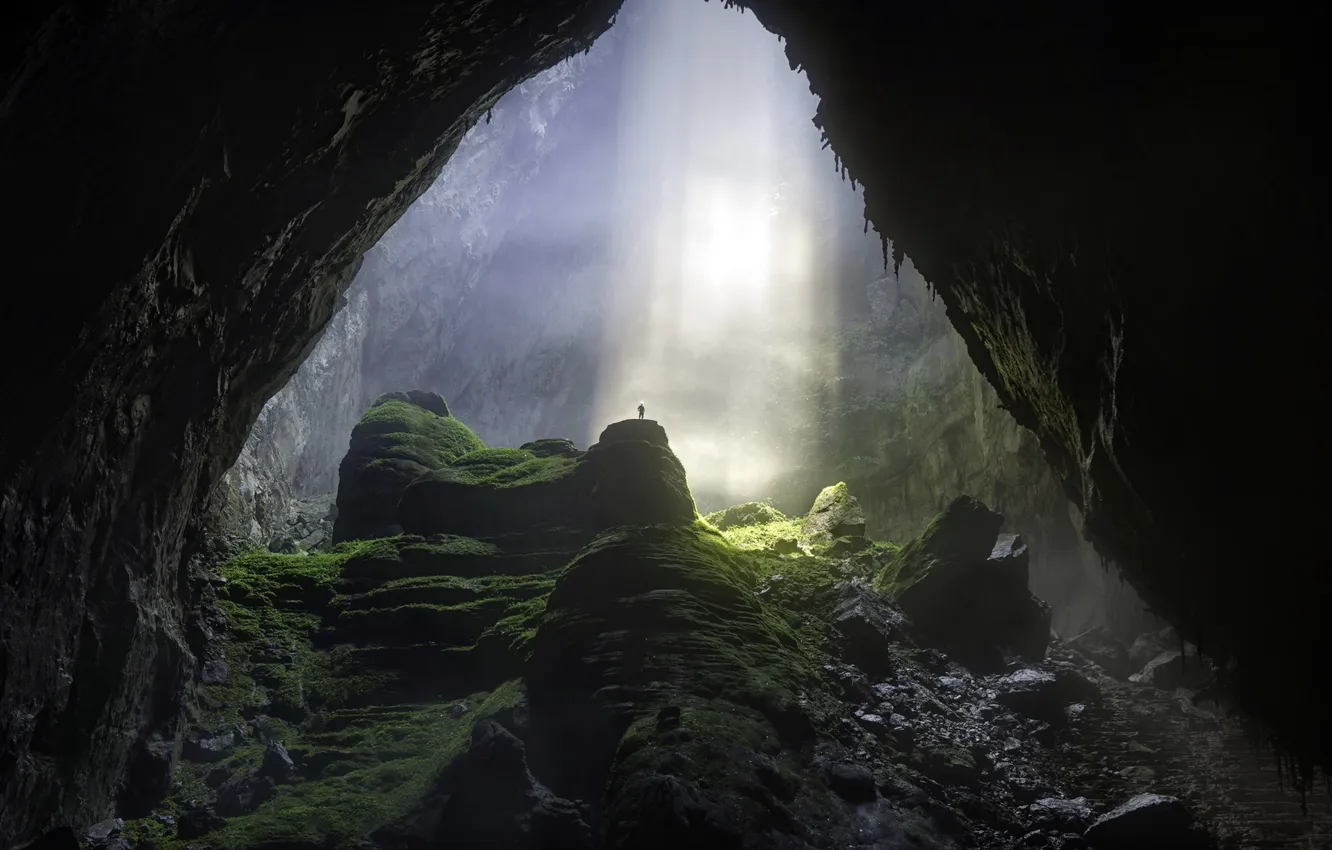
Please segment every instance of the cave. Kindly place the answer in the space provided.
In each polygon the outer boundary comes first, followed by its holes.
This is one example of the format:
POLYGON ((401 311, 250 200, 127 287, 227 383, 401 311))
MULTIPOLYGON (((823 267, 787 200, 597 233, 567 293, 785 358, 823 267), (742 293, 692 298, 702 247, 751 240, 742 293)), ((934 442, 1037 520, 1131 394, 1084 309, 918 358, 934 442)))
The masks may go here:
MULTIPOLYGON (((592 403, 587 422, 537 416, 514 436, 500 380, 448 388, 444 398, 382 392, 425 390, 416 350, 362 351, 388 383, 348 395, 318 463, 275 456, 300 396, 346 389, 318 385, 320 354, 379 296, 365 281, 405 277, 388 250, 468 149, 513 123, 512 99, 557 90, 644 4, 579 0, 371 4, 27 5, 6 34, 0 163, 18 259, 1 359, 10 412, 0 429, 0 846, 154 843, 123 820, 147 819, 158 842, 313 847, 330 838, 239 831, 188 795, 277 808, 317 754, 273 737, 304 722, 352 724, 352 714, 315 717, 284 669, 366 662, 359 629, 477 629, 426 611, 381 621, 353 598, 401 592, 446 562, 462 572, 432 594, 501 574, 504 607, 434 707, 414 686, 447 667, 437 654, 398 652, 403 679, 356 678, 356 687, 395 693, 391 712, 348 684, 335 698, 384 725, 381 748, 429 732, 458 751, 418 803, 435 818, 361 837, 404 846, 823 846, 1136 846, 1112 830, 1142 815, 1169 833, 1185 815, 1173 795, 1110 811, 1059 798, 1027 775, 1007 781, 1022 816, 999 812, 983 792, 1003 761, 1059 772, 1073 761, 1016 749, 1077 721, 1065 712, 1031 720, 1006 761, 916 715, 878 714, 873 705, 913 705, 911 677, 975 701, 998 688, 1004 712, 1041 712, 1044 682, 1102 720, 1118 696, 1094 700, 1068 665, 1102 651, 1066 641, 1085 626, 1169 632, 1180 672, 1210 670, 1205 702, 1157 700, 1179 716, 1149 739, 1104 723, 1148 751, 1188 750, 1187 731, 1212 722, 1227 745, 1195 785, 1264 789, 1293 847, 1328 839, 1327 801, 1315 790, 1331 759, 1321 684, 1328 676, 1325 470, 1325 174, 1317 165, 1326 70, 1315 42, 1324 12, 1270 4, 1241 14, 1127 5, 967 4, 875 9, 856 3, 732 2, 714 10, 758 25, 808 87, 813 133, 846 188, 883 282, 909 287, 982 407, 1012 431, 1005 459, 1033 478, 976 468, 973 480, 912 490, 910 470, 802 469, 785 492, 703 491, 710 462, 688 465, 688 433, 613 421, 592 403), (219 573, 219 523, 241 519, 272 550, 271 528, 301 496, 341 486, 327 461, 374 412, 497 429, 464 472, 423 476, 396 543, 343 550, 336 598, 316 571, 219 573), (1047 668, 995 669, 992 647, 921 634, 940 613, 917 570, 974 562, 1023 572, 1068 628, 1032 638, 1047 668), (729 497, 779 497, 750 511, 821 517, 846 509, 848 488, 871 522, 818 519, 830 545, 814 554, 744 555, 727 535, 729 497), (521 488, 476 487, 525 464, 542 471, 532 487, 596 480, 588 497, 524 502, 521 488), (265 688, 270 699, 244 735, 202 726, 222 687, 236 701, 265 688), (278 610, 290 601, 338 607, 330 632, 305 646, 278 610), (253 667, 231 679, 210 653, 222 634, 263 636, 253 667), (509 540, 493 521, 507 511, 566 523, 509 540), (467 818, 517 790, 522 817, 467 818), (559 578, 520 571, 565 546, 559 578), (819 569, 832 559, 864 572, 833 585, 819 569), (278 465, 293 492, 251 486, 278 465), (885 593, 912 616, 911 640, 885 593), (394 570, 402 586, 363 584, 394 570)), ((322 770, 398 790, 420 779, 348 763, 334 728, 324 728, 322 770)), ((863 285, 826 294, 842 331, 871 326, 885 291, 863 285)), ((977 426, 924 419, 921 424, 946 462, 966 457, 977 426)), ((1120 796, 1182 779, 1138 774, 1104 786, 1120 796)), ((575 350, 554 377, 594 374, 608 363, 575 350)), ((496 330, 474 321, 448 330, 480 350, 496 330)), ((455 235, 436 262, 476 262, 455 235)), ((423 340, 457 315, 415 316, 423 340)), ((874 409, 858 427, 909 429, 874 409)), ((478 273, 517 276, 498 251, 478 273)), ((552 313, 540 307, 522 319, 538 333, 552 313)))

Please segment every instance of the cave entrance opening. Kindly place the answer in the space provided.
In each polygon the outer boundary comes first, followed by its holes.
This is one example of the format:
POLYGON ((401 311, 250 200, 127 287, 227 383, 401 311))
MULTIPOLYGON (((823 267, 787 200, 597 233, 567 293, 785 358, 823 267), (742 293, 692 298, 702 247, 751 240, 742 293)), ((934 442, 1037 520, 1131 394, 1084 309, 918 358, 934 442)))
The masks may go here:
POLYGON ((822 486, 844 479, 865 507, 872 537, 907 540, 953 497, 969 493, 1009 516, 1009 528, 1027 533, 1034 545, 1033 590, 1056 606, 1056 628, 1065 633, 1123 614, 1136 622, 1140 607, 1122 583, 1107 581, 1099 559, 1079 537, 1062 492, 1031 436, 1005 413, 909 258, 898 269, 884 267, 887 244, 865 226, 863 196, 847 179, 810 118, 819 106, 802 73, 790 67, 781 44, 753 16, 712 2, 628 0, 611 29, 588 50, 512 88, 467 134, 435 182, 367 254, 339 313, 291 382, 266 405, 228 482, 245 503, 254 542, 272 547, 283 524, 321 515, 337 486, 338 467, 358 416, 383 392, 418 389, 438 392, 488 446, 513 446, 552 436, 589 446, 608 423, 635 416, 638 403, 666 428, 702 513, 765 498, 790 515, 805 512, 822 486))

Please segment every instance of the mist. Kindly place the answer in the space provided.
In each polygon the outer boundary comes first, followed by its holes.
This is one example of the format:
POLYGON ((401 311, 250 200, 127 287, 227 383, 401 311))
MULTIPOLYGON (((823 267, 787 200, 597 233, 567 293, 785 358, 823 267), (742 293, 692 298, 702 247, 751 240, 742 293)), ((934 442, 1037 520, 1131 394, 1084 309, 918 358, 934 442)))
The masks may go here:
MULTIPOLYGON (((438 392, 488 446, 514 446, 545 437, 565 437, 586 448, 612 422, 635 416, 638 405, 664 426, 702 513, 750 500, 768 500, 787 514, 803 514, 823 485, 845 480, 866 508, 869 533, 881 539, 908 540, 956 495, 974 495, 1001 512, 1034 543, 1032 588, 1056 606, 1055 627, 1065 632, 1119 619, 1126 634, 1141 625, 1141 604, 1115 595, 1034 438, 1005 414, 909 257, 897 271, 884 268, 885 241, 865 226, 863 197, 841 174, 811 119, 818 105, 803 74, 790 68, 781 43, 751 16, 720 4, 681 0, 628 0, 610 30, 586 52, 530 78, 501 97, 464 138, 436 181, 366 255, 343 307, 290 384, 267 404, 227 482, 237 525, 250 540, 272 546, 301 515, 326 510, 355 421, 379 394, 412 388, 438 392)), ((313 527, 298 523, 297 542, 313 527)))
POLYGON ((701 503, 721 505, 769 496, 772 483, 799 463, 794 454, 800 432, 813 424, 804 401, 818 382, 837 367, 821 355, 820 340, 831 331, 837 296, 828 241, 816 240, 817 214, 836 194, 854 191, 834 174, 831 154, 820 150, 818 133, 809 120, 817 104, 802 75, 789 70, 779 42, 751 19, 720 6, 686 1, 661 3, 632 37, 631 59, 623 69, 618 115, 611 293, 593 423, 608 422, 631 413, 640 401, 667 429, 701 503))

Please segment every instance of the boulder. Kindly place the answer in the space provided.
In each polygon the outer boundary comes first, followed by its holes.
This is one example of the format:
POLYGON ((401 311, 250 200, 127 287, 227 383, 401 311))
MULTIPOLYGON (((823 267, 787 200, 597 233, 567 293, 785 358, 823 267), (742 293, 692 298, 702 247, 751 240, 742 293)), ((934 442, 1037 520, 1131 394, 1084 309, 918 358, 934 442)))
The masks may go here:
POLYGON ((801 532, 802 536, 811 536, 822 533, 828 533, 832 538, 845 537, 864 537, 866 522, 864 513, 855 497, 851 495, 845 483, 840 482, 823 489, 817 497, 802 526, 801 532))
POLYGON ((120 818, 110 818, 92 825, 85 830, 84 837, 91 844, 96 845, 105 844, 108 840, 117 835, 124 829, 124 821, 120 818))
POLYGON ((687 524, 698 518, 683 466, 668 445, 664 430, 652 420, 628 420, 608 426, 599 442, 582 454, 539 457, 527 450, 487 449, 462 456, 443 468, 421 476, 406 488, 398 509, 402 528, 413 534, 448 534, 484 538, 554 528, 583 532, 588 540, 601 530, 622 525, 687 524))
POLYGON ((177 821, 177 837, 184 840, 194 839, 225 826, 227 821, 211 808, 197 808, 184 812, 177 821))
POLYGON ((264 757, 259 769, 260 775, 280 781, 291 775, 295 769, 295 765, 289 753, 283 745, 275 741, 270 741, 267 746, 264 757))
POLYGON ((1156 794, 1141 794, 1099 818, 1087 830, 1084 837, 1093 850, 1209 850, 1215 845, 1205 830, 1196 823, 1191 812, 1178 798, 1156 794))
POLYGON ((907 633, 907 621, 902 612, 885 597, 857 582, 841 582, 837 587, 839 594, 831 621, 841 635, 840 646, 844 658, 871 675, 890 673, 892 656, 889 651, 892 644, 900 642, 907 633))
POLYGON ((1058 798, 1045 798, 1039 799, 1029 805, 1028 810, 1033 826, 1043 830, 1054 829, 1064 832, 1083 832, 1092 820, 1094 814, 1085 796, 1072 799, 1058 798))
POLYGON ((225 817, 233 817, 251 812, 276 795, 276 787, 273 778, 262 774, 263 768, 253 768, 229 779, 220 786, 215 807, 217 813, 225 817))
POLYGON ((1095 685, 1074 671, 1062 669, 1054 672, 1028 666, 994 680, 995 701, 1021 715, 1052 724, 1058 724, 1070 719, 1066 709, 1072 705, 1100 702, 1100 693, 1095 685))
POLYGON ((1144 633, 1137 638, 1128 650, 1129 661, 1133 670, 1141 670, 1147 663, 1161 654, 1165 649, 1155 633, 1144 633))
POLYGON ((1001 670, 1006 652, 1034 660, 1043 659, 1050 639, 1050 609, 1028 590, 1028 549, 1021 535, 998 533, 1004 518, 973 498, 964 496, 954 500, 920 535, 897 552, 876 577, 875 586, 890 595, 908 616, 923 642, 945 651, 978 673, 1001 670))
POLYGON ((1178 688, 1199 689, 1208 683, 1211 677, 1210 665, 1200 656, 1186 656, 1178 650, 1168 650, 1160 653, 1145 665, 1141 671, 1129 677, 1130 681, 1143 684, 1148 684, 1163 690, 1172 691, 1178 688))
POLYGON ((217 762, 230 756, 235 749, 235 737, 233 733, 228 732, 220 734, 192 737, 185 742, 184 757, 191 761, 205 763, 217 762))
POLYGON ((353 430, 348 451, 340 466, 337 511, 332 537, 335 542, 389 536, 401 532, 397 514, 397 503, 410 483, 423 474, 443 467, 451 461, 485 445, 466 426, 448 414, 447 404, 437 394, 413 391, 388 393, 379 397, 366 412, 353 430))
POLYGON ((451 764, 439 780, 433 799, 438 807, 435 819, 435 842, 441 846, 474 847, 502 847, 514 850, 543 850, 548 847, 563 850, 592 850, 593 834, 577 804, 556 796, 530 774, 523 743, 495 720, 482 720, 472 727, 470 749, 451 764))
POLYGON ((1128 649, 1104 627, 1096 626, 1064 641, 1066 646, 1096 664, 1110 676, 1120 679, 1127 679, 1135 669, 1130 659, 1128 649))

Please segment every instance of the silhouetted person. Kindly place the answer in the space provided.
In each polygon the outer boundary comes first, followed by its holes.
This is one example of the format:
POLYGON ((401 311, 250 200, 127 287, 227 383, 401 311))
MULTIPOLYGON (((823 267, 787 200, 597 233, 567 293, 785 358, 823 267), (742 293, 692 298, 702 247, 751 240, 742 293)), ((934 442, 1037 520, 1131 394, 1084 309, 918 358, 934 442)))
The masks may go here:
POLYGON ((645 406, 641 401, 637 408, 638 412, 638 418, 643 420, 645 413, 645 406))

